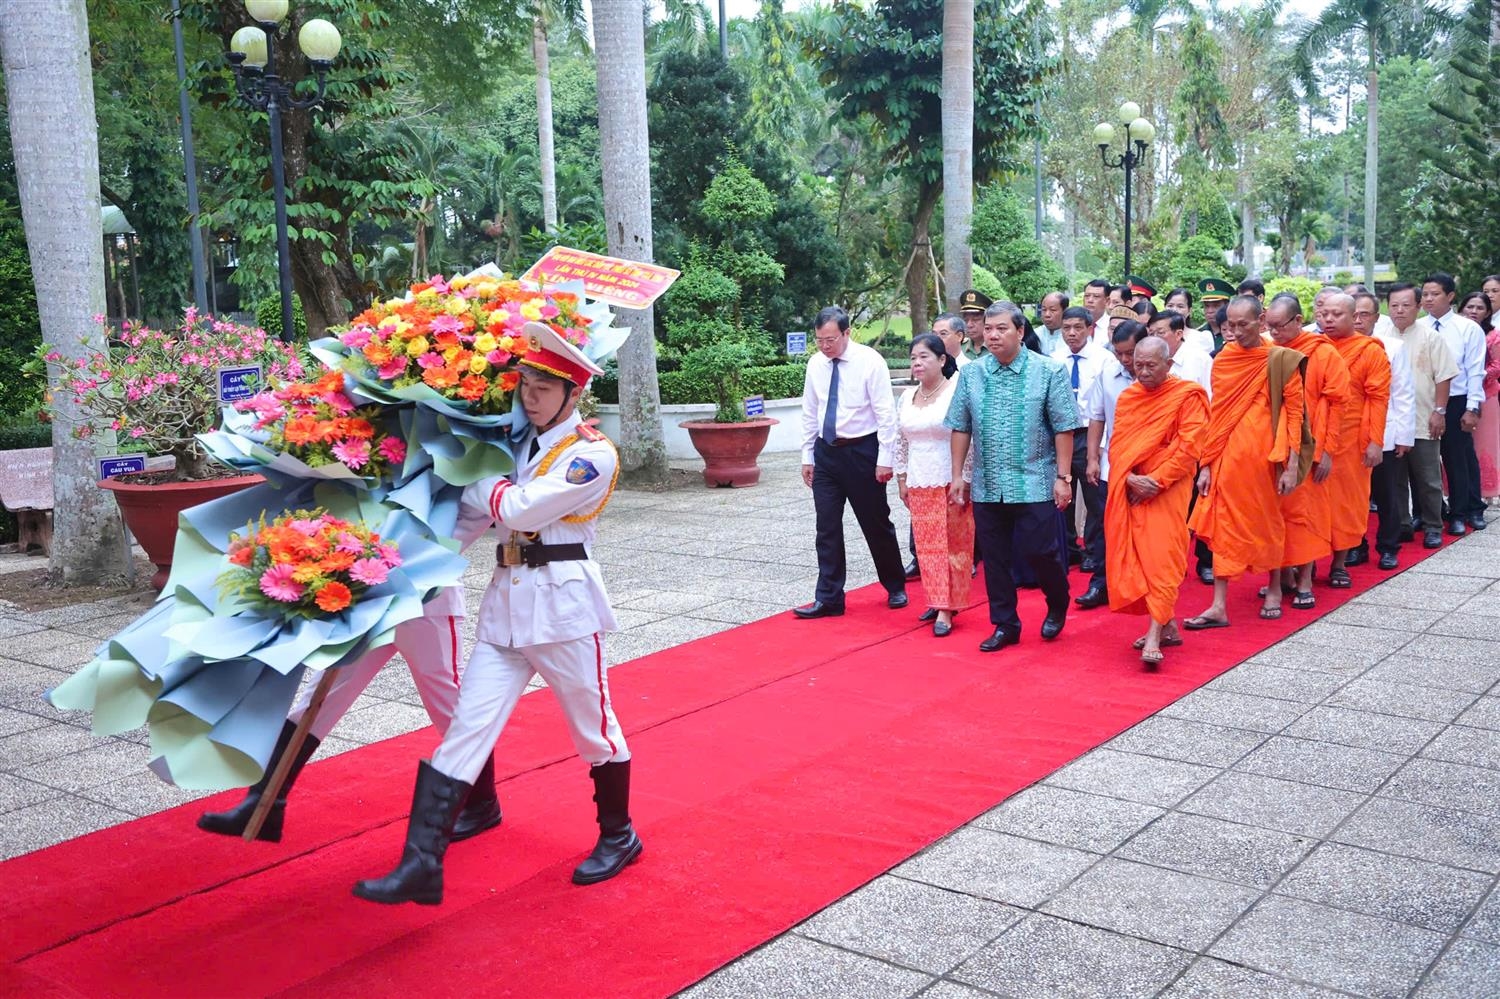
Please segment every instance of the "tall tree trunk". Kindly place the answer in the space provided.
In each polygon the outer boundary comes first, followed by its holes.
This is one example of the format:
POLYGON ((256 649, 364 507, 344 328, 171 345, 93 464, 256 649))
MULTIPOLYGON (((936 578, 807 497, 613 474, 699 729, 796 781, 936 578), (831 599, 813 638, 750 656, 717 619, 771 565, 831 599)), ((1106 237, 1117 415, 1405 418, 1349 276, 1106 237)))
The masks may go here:
POLYGON ((973 204, 973 142, 974 120, 973 68, 974 0, 944 0, 942 52, 942 124, 944 223, 944 267, 947 307, 956 311, 960 294, 972 284, 973 253, 969 241, 973 204))
MULTIPOLYGON (((610 254, 642 262, 653 262, 653 244, 644 42, 645 9, 642 0, 612 0, 592 5, 597 72, 597 98, 601 151, 605 221, 610 254)), ((636 482, 665 481, 668 469, 662 431, 652 309, 618 311, 619 319, 633 331, 618 354, 622 470, 636 482)))
POLYGON ((913 223, 913 242, 912 255, 905 282, 909 305, 909 313, 914 334, 930 330, 929 303, 931 299, 930 282, 930 223, 941 189, 941 185, 923 182, 919 190, 918 202, 913 223))
POLYGON ((1378 184, 1378 80, 1375 37, 1372 31, 1368 35, 1367 107, 1367 131, 1365 155, 1364 226, 1364 282, 1367 287, 1374 289, 1375 243, 1378 184))
MULTIPOLYGON (((89 52, 88 23, 84 0, 59 0, 53 3, 8 3, 0 17, 0 62, 3 66, 16 177, 44 343, 69 359, 105 348, 103 333, 91 318, 105 310, 105 287, 97 138, 89 52)), ((125 567, 120 519, 114 501, 98 487, 94 456, 99 439, 75 440, 70 431, 84 416, 60 394, 54 399, 61 418, 53 424, 54 539, 50 555, 50 571, 65 584, 93 584, 121 574, 125 567)))
POLYGON ((1254 248, 1255 244, 1254 217, 1254 206, 1249 192, 1250 180, 1248 168, 1250 151, 1248 141, 1242 141, 1239 145, 1239 157, 1240 169, 1236 171, 1236 196, 1240 204, 1241 263, 1251 275, 1255 272, 1254 248))
POLYGON ((533 55, 536 71, 536 96, 539 130, 539 156, 544 227, 547 232, 555 231, 558 224, 551 84, 547 29, 543 4, 539 3, 533 25, 533 55))

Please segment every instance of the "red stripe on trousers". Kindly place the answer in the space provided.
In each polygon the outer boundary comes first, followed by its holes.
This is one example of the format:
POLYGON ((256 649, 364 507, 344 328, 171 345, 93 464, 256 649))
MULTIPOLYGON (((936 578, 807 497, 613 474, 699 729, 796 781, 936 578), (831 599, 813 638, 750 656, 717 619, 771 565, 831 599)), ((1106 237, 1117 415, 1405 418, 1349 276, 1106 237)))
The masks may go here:
POLYGON ((458 628, 456 624, 456 616, 449 615, 448 619, 450 628, 452 654, 451 665, 452 674, 455 685, 459 684, 459 672, 457 666, 457 661, 459 657, 461 648, 458 628))
POLYGON ((611 759, 617 752, 617 748, 607 733, 608 720, 602 661, 602 643, 597 631, 594 636, 596 645, 596 673, 600 694, 601 726, 601 735, 609 745, 611 749, 611 759))

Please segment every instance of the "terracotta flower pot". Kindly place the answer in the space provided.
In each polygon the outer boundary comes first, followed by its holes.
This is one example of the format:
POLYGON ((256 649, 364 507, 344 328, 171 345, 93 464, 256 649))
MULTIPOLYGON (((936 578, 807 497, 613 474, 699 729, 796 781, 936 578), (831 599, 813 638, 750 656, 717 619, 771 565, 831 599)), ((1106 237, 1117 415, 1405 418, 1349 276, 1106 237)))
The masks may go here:
POLYGON ((259 474, 226 478, 148 484, 128 482, 126 477, 102 480, 100 486, 113 492, 126 526, 158 569, 150 582, 158 592, 163 588, 170 572, 179 514, 184 510, 265 481, 259 474))
POLYGON ((773 418, 765 417, 742 422, 720 423, 709 421, 682 421, 679 426, 687 430, 692 443, 705 462, 704 479, 708 487, 741 487, 757 484, 762 473, 756 460, 768 441, 771 427, 780 421, 773 418))

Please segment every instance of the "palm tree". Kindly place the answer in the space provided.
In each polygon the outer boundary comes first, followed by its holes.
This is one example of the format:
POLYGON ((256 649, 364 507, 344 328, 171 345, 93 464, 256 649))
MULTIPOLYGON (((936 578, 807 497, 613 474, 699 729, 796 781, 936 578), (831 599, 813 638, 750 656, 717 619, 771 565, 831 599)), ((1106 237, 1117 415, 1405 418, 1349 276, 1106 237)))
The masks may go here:
MULTIPOLYGON (((85 0, 60 0, 47 4, 8 3, 0 20, 0 60, 3 64, 16 177, 44 343, 68 358, 104 349, 104 338, 92 317, 106 311, 98 151, 85 0)), ((66 584, 98 583, 123 573, 122 529, 115 504, 98 488, 94 460, 95 440, 74 440, 70 431, 83 417, 60 395, 54 400, 62 418, 53 425, 54 538, 50 556, 50 570, 66 584)))
POLYGON ((941 96, 944 211, 944 265, 948 308, 956 308, 960 294, 971 284, 973 258, 969 237, 973 205, 973 138, 974 104, 973 80, 974 0, 945 0, 943 18, 941 96))
POLYGON ((1383 55, 1392 55, 1401 48, 1419 44, 1415 39, 1426 38, 1422 45, 1430 45, 1435 34, 1453 24, 1454 16, 1424 0, 1334 0, 1297 38, 1294 53, 1294 73, 1305 81, 1304 89, 1314 91, 1314 61, 1323 54, 1335 50, 1350 33, 1357 33, 1364 41, 1366 88, 1366 122, 1364 220, 1364 283, 1370 286, 1374 284, 1375 239, 1378 190, 1378 67, 1383 55), (1415 29, 1414 25, 1423 26, 1426 35, 1415 29))
POLYGON ((541 175, 541 198, 545 231, 551 233, 558 227, 556 172, 550 72, 549 22, 565 27, 568 37, 586 49, 587 28, 582 0, 540 0, 531 7, 532 52, 536 73, 536 95, 539 130, 538 156, 541 175))
MULTIPOLYGON (((653 254, 645 52, 645 6, 643 0, 609 0, 592 4, 597 73, 597 97, 608 251, 614 256, 651 263, 653 254)), ((618 354, 622 470, 637 481, 664 481, 668 470, 661 426, 660 401, 654 344, 653 309, 620 311, 621 321, 633 331, 618 354)))

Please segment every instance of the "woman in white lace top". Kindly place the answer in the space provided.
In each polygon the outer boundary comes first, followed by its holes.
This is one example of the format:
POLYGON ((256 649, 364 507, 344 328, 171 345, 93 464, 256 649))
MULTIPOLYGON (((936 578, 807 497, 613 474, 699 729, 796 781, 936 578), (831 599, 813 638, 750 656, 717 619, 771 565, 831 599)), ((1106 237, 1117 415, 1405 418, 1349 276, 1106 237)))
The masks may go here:
MULTIPOLYGON (((916 384, 904 392, 898 405, 899 434, 894 457, 894 468, 900 497, 910 510, 917 558, 923 568, 922 582, 929 606, 920 619, 933 622, 933 634, 943 638, 951 632, 953 615, 968 601, 974 542, 974 525, 971 506, 950 504, 947 491, 953 473, 950 446, 951 432, 944 424, 955 385, 956 360, 948 354, 942 339, 930 333, 912 338, 911 371, 916 384)), ((965 481, 971 481, 971 465, 966 463, 963 472, 965 481)))

